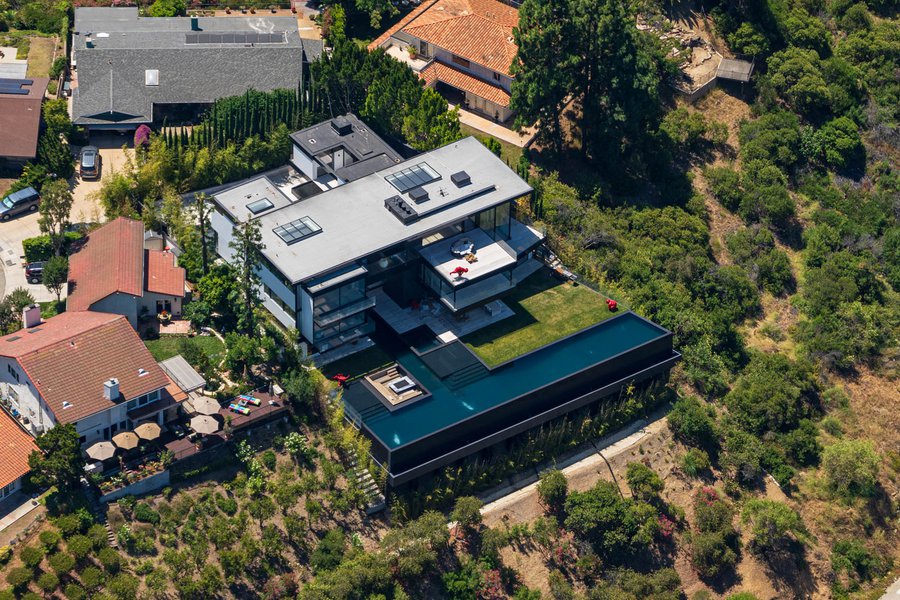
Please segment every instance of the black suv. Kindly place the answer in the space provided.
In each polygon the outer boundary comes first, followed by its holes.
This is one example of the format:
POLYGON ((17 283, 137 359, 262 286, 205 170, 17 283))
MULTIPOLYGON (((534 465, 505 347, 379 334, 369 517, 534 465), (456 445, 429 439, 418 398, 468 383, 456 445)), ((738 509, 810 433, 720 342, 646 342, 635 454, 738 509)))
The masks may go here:
POLYGON ((38 209, 40 202, 40 194, 32 187, 28 187, 8 195, 0 202, 0 219, 7 221, 13 217, 26 212, 33 212, 38 209))
POLYGON ((26 265, 25 270, 26 279, 28 283, 35 284, 41 283, 42 279, 42 274, 45 263, 43 262, 34 262, 26 265))
POLYGON ((101 174, 101 168, 102 160, 98 148, 94 146, 85 146, 81 151, 79 163, 79 172, 83 180, 94 179, 99 179, 101 174))

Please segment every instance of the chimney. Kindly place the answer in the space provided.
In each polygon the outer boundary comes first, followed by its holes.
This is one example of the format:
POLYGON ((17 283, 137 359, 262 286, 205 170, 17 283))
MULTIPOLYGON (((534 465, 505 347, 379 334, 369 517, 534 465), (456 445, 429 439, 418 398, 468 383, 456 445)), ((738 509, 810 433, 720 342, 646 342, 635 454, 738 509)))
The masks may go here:
POLYGON ((29 329, 41 324, 42 321, 41 316, 41 310, 39 304, 33 304, 25 307, 23 310, 23 326, 25 329, 29 329))
POLYGON ((199 22, 199 18, 196 16, 192 16, 191 19, 191 30, 194 31, 200 31, 199 22))
POLYGON ((115 378, 111 378, 104 383, 104 398, 111 401, 116 401, 119 397, 119 380, 115 378))

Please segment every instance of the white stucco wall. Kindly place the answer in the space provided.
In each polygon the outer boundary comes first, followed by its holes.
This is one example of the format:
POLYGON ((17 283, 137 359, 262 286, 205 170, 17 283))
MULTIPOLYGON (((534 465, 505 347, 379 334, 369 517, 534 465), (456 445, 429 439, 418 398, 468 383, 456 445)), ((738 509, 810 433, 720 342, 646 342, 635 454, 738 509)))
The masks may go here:
POLYGON ((173 316, 180 317, 182 313, 182 305, 183 297, 169 296, 149 292, 145 292, 140 304, 141 304, 140 312, 143 312, 143 307, 147 308, 147 314, 152 315, 157 314, 157 301, 163 301, 167 300, 171 302, 172 312, 173 316))
POLYGON ((212 228, 216 233, 216 253, 227 262, 231 262, 233 254, 232 250, 229 246, 233 238, 233 230, 234 226, 227 216, 220 213, 218 209, 213 211, 210 216, 210 224, 212 228))
POLYGON ((312 180, 315 180, 319 175, 319 165, 298 146, 295 143, 292 147, 292 153, 291 162, 303 173, 312 180))
POLYGON ((55 425, 56 421, 49 409, 40 397, 35 387, 17 361, 6 357, 0 357, 0 392, 6 398, 10 400, 10 405, 18 410, 22 415, 27 416, 30 422, 26 427, 35 435, 42 433, 55 425), (19 374, 18 382, 9 371, 10 366, 19 374), (18 400, 14 399, 9 390, 14 391, 18 400))
POLYGON ((300 295, 299 301, 299 306, 301 310, 298 314, 299 328, 302 336, 307 340, 311 342, 313 339, 313 299, 307 292, 298 286, 298 290, 300 295))

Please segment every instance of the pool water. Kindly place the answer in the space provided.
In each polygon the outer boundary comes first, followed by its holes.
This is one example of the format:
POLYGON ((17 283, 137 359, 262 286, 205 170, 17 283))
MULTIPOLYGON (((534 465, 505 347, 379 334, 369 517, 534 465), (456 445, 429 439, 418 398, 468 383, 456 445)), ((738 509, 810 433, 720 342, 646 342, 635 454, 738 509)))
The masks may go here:
POLYGON ((573 374, 623 352, 667 334, 664 329, 629 312, 545 347, 492 371, 488 375, 453 390, 434 374, 413 352, 406 350, 399 352, 395 359, 431 392, 431 397, 394 412, 378 411, 362 419, 371 431, 391 449, 426 436, 438 430, 496 406, 506 401, 573 374))

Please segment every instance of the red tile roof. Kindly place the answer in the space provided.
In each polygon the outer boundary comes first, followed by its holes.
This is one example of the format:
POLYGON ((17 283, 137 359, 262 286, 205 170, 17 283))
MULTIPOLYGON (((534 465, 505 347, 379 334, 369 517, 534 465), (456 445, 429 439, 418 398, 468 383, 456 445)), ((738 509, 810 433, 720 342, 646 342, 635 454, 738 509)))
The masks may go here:
POLYGON ((4 411, 0 410, 0 461, 0 488, 5 487, 30 471, 28 460, 29 455, 38 448, 33 437, 27 433, 4 411))
POLYGON ((440 81, 458 89, 469 92, 504 107, 509 107, 510 95, 505 90, 468 74, 464 72, 441 63, 433 62, 424 69, 419 74, 426 84, 430 85, 436 81, 440 81))
POLYGON ((49 78, 32 78, 33 84, 24 87, 28 90, 28 94, 0 94, 0 129, 3 133, 0 137, 0 157, 7 157, 21 159, 28 159, 36 157, 41 117, 42 102, 49 82, 49 78))
POLYGON ((370 50, 381 46, 397 32, 402 31, 470 61, 485 66, 494 71, 508 74, 517 49, 511 32, 518 24, 518 10, 495 0, 435 0, 423 4, 379 37, 369 46, 370 50))
POLYGON ((169 296, 184 297, 185 270, 175 265, 175 255, 170 252, 154 250, 145 250, 145 257, 146 272, 145 277, 145 287, 146 291, 169 296))
POLYGON ((120 217, 90 233, 86 242, 81 249, 69 258, 69 292, 67 300, 67 311, 86 311, 96 302, 116 292, 142 297, 143 287, 144 227, 142 222, 120 217))
POLYGON ((126 401, 165 387, 169 380, 124 316, 97 312, 66 312, 44 321, 41 325, 0 338, 0 355, 16 359, 60 423, 71 423, 126 401), (105 400, 103 385, 109 378, 118 378, 120 388, 120 399, 116 401, 105 400))

